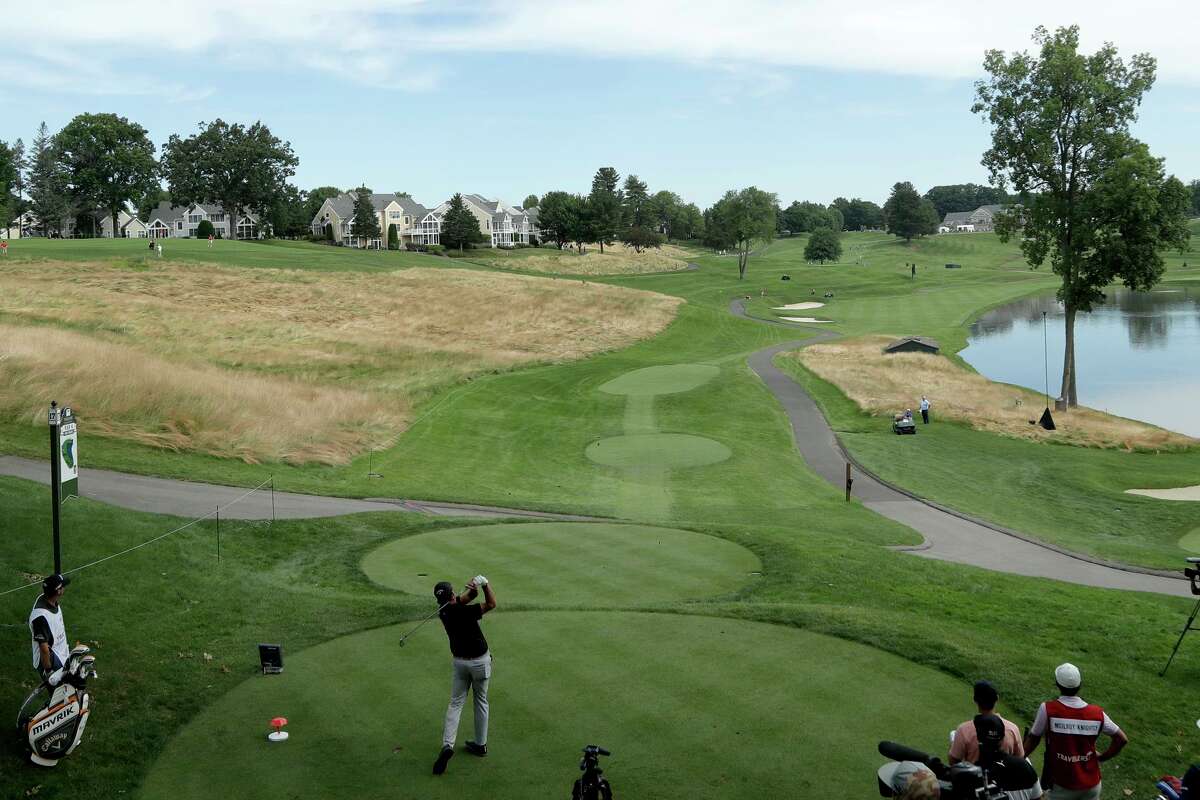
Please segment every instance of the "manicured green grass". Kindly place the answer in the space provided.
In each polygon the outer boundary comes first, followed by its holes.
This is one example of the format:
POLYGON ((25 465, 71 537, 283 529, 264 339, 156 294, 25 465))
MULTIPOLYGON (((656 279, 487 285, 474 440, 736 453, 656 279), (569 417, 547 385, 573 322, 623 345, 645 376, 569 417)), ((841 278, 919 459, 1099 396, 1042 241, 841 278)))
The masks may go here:
MULTIPOLYGON (((161 240, 164 260, 208 263, 227 266, 334 271, 384 271, 416 266, 455 266, 454 262, 444 258, 406 251, 366 250, 295 241, 274 240, 252 241, 218 240, 210 248, 206 240, 169 238, 161 240)), ((8 258, 14 260, 105 260, 118 258, 137 263, 155 264, 159 261, 157 254, 150 251, 146 239, 99 239, 71 240, 31 238, 11 241, 8 258)))
POLYGON ((496 656, 490 690, 489 756, 478 760, 460 748, 474 733, 469 701, 459 727, 459 751, 441 778, 430 775, 448 695, 449 659, 442 630, 422 630, 402 651, 395 647, 402 625, 339 638, 289 659, 283 676, 251 678, 198 715, 170 744, 148 776, 141 797, 204 798, 245 796, 246 786, 264 786, 276 797, 445 798, 568 797, 583 744, 598 743, 613 752, 602 764, 618 796, 653 797, 664 791, 687 798, 816 797, 835 781, 844 786, 871 788, 876 741, 945 728, 964 712, 964 688, 952 678, 872 648, 785 627, 704 617, 619 613, 496 612, 482 623, 496 656), (266 742, 267 721, 278 714, 288 716, 290 737, 282 746, 266 742))
POLYGON ((711 365, 693 364, 681 364, 641 368, 618 377, 600 386, 599 390, 610 394, 644 396, 649 396, 689 391, 696 389, 719 375, 719 369, 711 365))
POLYGON ((437 580, 477 574, 486 565, 487 577, 503 590, 506 605, 534 606, 561 605, 601 607, 643 605, 732 594, 753 581, 763 566, 750 550, 722 539, 695 532, 645 526, 596 523, 540 522, 536 523, 480 526, 432 532, 394 540, 368 553, 362 563, 363 572, 377 584, 427 598, 437 580))

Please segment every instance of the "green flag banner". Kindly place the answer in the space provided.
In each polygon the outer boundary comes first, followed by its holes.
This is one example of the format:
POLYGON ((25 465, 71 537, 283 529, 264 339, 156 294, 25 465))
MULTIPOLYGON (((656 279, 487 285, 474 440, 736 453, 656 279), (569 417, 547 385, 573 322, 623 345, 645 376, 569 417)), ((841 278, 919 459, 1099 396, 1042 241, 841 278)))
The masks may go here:
POLYGON ((69 408, 64 409, 59 434, 60 485, 61 489, 61 500, 73 496, 78 496, 78 474, 79 468, 77 426, 75 419, 69 408))

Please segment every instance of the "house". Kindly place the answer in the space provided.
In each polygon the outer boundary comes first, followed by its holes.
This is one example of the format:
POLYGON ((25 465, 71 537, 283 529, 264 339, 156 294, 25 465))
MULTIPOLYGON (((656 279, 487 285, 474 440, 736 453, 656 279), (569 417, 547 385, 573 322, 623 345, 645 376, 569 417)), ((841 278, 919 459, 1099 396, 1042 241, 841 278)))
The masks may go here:
POLYGON ((939 227, 939 233, 956 232, 971 232, 975 230, 971 220, 973 212, 948 212, 945 218, 939 227))
POLYGON ((251 239, 262 238, 263 234, 257 216, 249 212, 241 214, 233 228, 236 235, 230 233, 233 215, 218 206, 205 204, 193 204, 186 206, 176 206, 165 200, 151 211, 144 223, 149 238, 173 238, 195 237, 198 225, 205 220, 211 223, 217 236, 224 238, 251 239))
POLYGON ((355 234, 353 222, 354 203, 356 198, 354 193, 343 193, 333 198, 327 198, 314 216, 311 225, 314 236, 322 237, 326 236, 326 225, 330 226, 334 241, 345 246, 381 249, 385 244, 389 227, 395 225, 399 242, 403 244, 418 241, 421 222, 431 212, 407 195, 391 193, 387 194, 372 193, 371 198, 372 206, 377 216, 381 233, 380 237, 364 240, 355 234))
POLYGON ((1005 206, 998 204, 983 205, 971 213, 969 219, 970 224, 974 226, 974 231, 994 231, 994 219, 997 214, 1004 210, 1005 206))
MULTIPOLYGON (((121 210, 117 218, 117 231, 116 238, 148 238, 148 226, 127 210, 121 210)), ((99 236, 103 238, 114 238, 112 227, 112 215, 107 212, 96 212, 97 225, 96 230, 99 236)))
POLYGON ((907 336, 892 342, 884 348, 884 352, 889 354, 915 352, 920 353, 937 354, 940 349, 938 342, 930 338, 921 336, 907 336))
MULTIPOLYGON (((515 245, 536 243, 540 238, 536 209, 527 210, 507 204, 500 200, 490 200, 478 194, 462 194, 464 205, 477 219, 480 230, 491 247, 511 247, 515 245)), ((441 222, 451 203, 447 200, 428 213, 420 222, 418 244, 440 244, 441 222)))

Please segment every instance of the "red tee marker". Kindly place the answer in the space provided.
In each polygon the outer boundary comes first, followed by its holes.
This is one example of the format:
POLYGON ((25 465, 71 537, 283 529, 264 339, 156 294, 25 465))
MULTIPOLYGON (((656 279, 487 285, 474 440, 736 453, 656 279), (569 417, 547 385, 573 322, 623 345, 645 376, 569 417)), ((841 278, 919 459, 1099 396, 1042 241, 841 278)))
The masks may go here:
POLYGON ((288 724, 288 720, 283 717, 275 717, 269 722, 274 731, 268 734, 267 739, 274 742, 285 741, 288 737, 288 733, 281 729, 288 724))

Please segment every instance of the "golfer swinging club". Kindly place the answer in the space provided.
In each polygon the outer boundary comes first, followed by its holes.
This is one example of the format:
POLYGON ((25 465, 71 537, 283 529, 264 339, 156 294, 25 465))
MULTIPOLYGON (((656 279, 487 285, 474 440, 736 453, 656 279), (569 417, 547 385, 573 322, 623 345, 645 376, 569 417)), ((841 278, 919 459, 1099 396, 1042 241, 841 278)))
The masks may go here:
POLYGON ((433 775, 443 775, 449 760, 454 754, 454 747, 461 714, 469 688, 473 690, 475 741, 466 741, 466 751, 481 758, 487 754, 488 703, 487 692, 492 670, 492 661, 487 642, 480 629, 479 622, 483 615, 496 607, 496 598, 488 581, 483 575, 478 575, 467 584, 462 595, 455 595, 451 584, 445 581, 439 582, 434 588, 434 595, 441 608, 439 616, 446 631, 453 657, 452 678, 452 693, 445 717, 442 749, 433 766, 433 775), (484 595, 483 604, 471 604, 481 587, 484 595))

